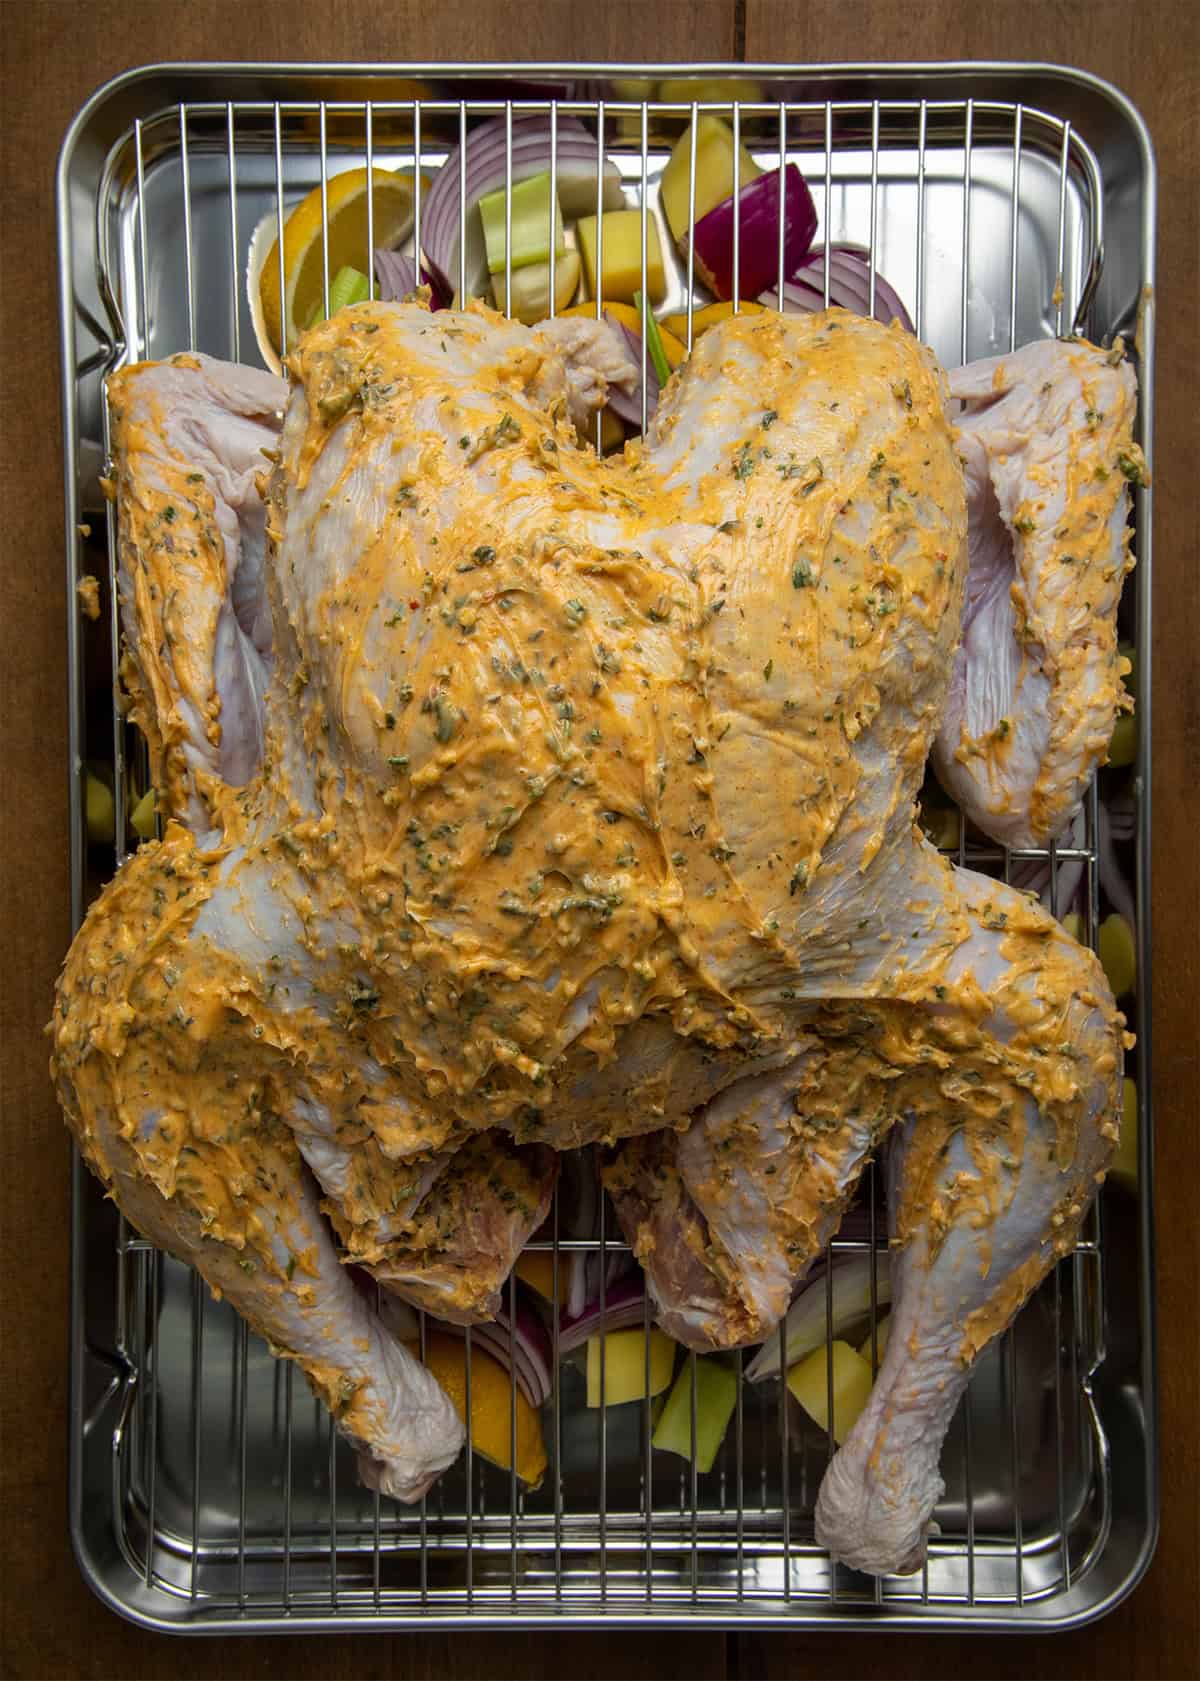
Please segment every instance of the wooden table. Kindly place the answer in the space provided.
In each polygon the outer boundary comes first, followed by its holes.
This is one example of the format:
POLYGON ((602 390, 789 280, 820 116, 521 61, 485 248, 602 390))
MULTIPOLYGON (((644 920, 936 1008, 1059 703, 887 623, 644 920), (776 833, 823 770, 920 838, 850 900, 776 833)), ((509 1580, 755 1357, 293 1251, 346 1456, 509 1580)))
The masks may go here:
POLYGON ((1200 10, 1193 0, 872 0, 610 0, 610 4, 438 0, 428 9, 409 0, 273 0, 111 1, 7 0, 0 8, 4 246, 1 636, 0 883, 4 1286, 0 1327, 5 1363, 0 1461, 4 1676, 576 1677, 927 1676, 1187 1677, 1200 1673, 1196 1329, 1200 1257, 1196 1211, 1197 1039, 1200 735, 1200 563, 1196 447, 1200 236, 1196 182, 1200 10), (1027 58, 1079 64, 1119 83, 1143 109, 1158 149, 1161 176, 1154 724, 1155 1016, 1163 1522, 1158 1554, 1145 1583, 1104 1623, 1075 1635, 986 1638, 633 1634, 356 1637, 192 1642, 150 1635, 119 1622, 83 1587, 68 1549, 66 1504, 67 1142, 46 1077, 45 1023, 54 973, 68 941, 65 667, 52 176, 56 150, 70 117, 94 86, 129 65, 161 59, 505 59, 517 54, 558 60, 1027 58))

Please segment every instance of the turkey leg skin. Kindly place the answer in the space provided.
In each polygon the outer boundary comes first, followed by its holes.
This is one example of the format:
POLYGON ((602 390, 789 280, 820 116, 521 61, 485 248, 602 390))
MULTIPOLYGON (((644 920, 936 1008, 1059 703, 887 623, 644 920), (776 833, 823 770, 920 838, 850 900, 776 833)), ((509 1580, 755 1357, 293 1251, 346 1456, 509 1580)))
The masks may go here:
POLYGON ((701 1351, 752 1345, 762 1341, 785 1313, 796 1283, 835 1233, 875 1141, 888 1127, 881 1114, 831 1112, 820 1103, 823 1077, 832 1089, 840 1078, 830 1072, 837 1059, 858 1058, 857 1047, 824 1046, 811 1034, 812 1048, 782 1068, 739 1081, 709 1102, 683 1133, 664 1132, 625 1141, 616 1148, 603 1173, 624 1233, 645 1272, 658 1323, 681 1343, 701 1351))
MULTIPOLYGON (((952 1058, 936 1053, 938 1102, 918 1106, 909 1090, 902 1098, 908 1117, 894 1135, 889 1166, 892 1314, 887 1350, 868 1404, 826 1472, 816 1510, 817 1537, 836 1559, 875 1574, 914 1571, 923 1561, 930 1517, 944 1486, 938 1468, 943 1440, 979 1352, 1004 1329, 1057 1260, 1069 1253, 1115 1148, 1120 1097, 1120 1021, 1098 963, 1025 897, 966 871, 959 873, 978 931, 952 962, 950 980, 968 973, 984 1011, 976 1026, 945 1012, 941 1046, 959 1045, 952 1058)), ((909 1040, 904 1061, 922 1055, 917 1041, 909 1040)))
MULTIPOLYGON (((1004 1161, 1019 1151, 1032 1092, 1039 1094, 1038 1125, 1062 1137, 1061 1173, 1083 1175, 1075 1200, 1085 1207, 1114 1145, 1120 1053, 1119 1021, 1099 965, 1026 897, 967 871, 944 871, 969 932, 963 940, 926 954, 927 968, 916 970, 905 952, 907 1001, 849 1000, 806 1011, 802 1030, 809 1047, 784 1068, 736 1083, 706 1105, 683 1131, 622 1142, 605 1171, 624 1232, 647 1272, 660 1323, 690 1347, 720 1348, 760 1342, 782 1315, 797 1284, 834 1233, 871 1151, 902 1117, 936 1130, 946 1116, 1004 1161), (1076 1068, 1096 1073, 1091 1083, 1077 1076, 1076 1068)), ((1011 1192, 1032 1223, 1049 1218, 1025 1180, 1011 1192)), ((986 1200, 974 1210, 981 1228, 990 1216, 986 1200)), ((999 1281, 1005 1257, 999 1252, 991 1268, 999 1281)))
POLYGON ((364 1480, 401 1500, 416 1500, 457 1455, 463 1439, 461 1423, 434 1379, 386 1331, 340 1263, 280 1100, 272 1069, 244 1015, 229 1002, 237 993, 210 985, 224 964, 214 951, 199 964, 187 932, 219 856, 201 852, 178 825, 170 825, 165 842, 142 848, 98 901, 74 945, 57 990, 54 1071, 67 1118, 88 1163, 137 1230, 199 1271, 216 1295, 226 1297, 276 1353, 294 1359, 358 1451, 364 1480))

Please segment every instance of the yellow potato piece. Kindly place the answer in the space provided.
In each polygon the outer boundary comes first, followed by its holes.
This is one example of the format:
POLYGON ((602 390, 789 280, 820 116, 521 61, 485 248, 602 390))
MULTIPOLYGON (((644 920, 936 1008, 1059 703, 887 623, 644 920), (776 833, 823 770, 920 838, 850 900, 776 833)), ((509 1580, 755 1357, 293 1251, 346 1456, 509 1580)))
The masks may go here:
POLYGON ((1127 712, 1121 714, 1115 722, 1108 750, 1106 762, 1113 767, 1124 767, 1134 763, 1137 755, 1137 721, 1132 713, 1127 712))
MULTIPOLYGON (((588 289, 592 295, 632 303, 635 294, 642 290, 642 215, 640 209, 605 212, 601 236, 595 215, 581 218, 576 225, 576 234, 588 289)), ((647 216, 646 225, 646 291, 652 303, 661 300, 666 291, 666 279, 657 224, 647 216)))
POLYGON ((675 1342, 657 1329, 649 1330, 649 1388, 647 1392, 646 1347, 647 1333, 637 1327, 608 1333, 604 1336, 603 1375, 603 1401, 601 1397, 601 1335, 594 1335, 587 1342, 587 1404, 590 1409, 652 1398, 668 1388, 672 1379, 675 1350, 675 1342))
POLYGON ((845 1342, 835 1339, 827 1350, 819 1347, 789 1370, 787 1381, 789 1391, 820 1428, 829 1429, 829 1361, 832 1360, 833 1392, 833 1437, 839 1445, 849 1433, 866 1405, 873 1383, 870 1361, 845 1342))
MULTIPOLYGON (((698 117, 696 124, 696 155, 694 217, 697 222, 707 213, 733 195, 735 147, 731 127, 719 117, 707 114, 698 117)), ((661 178, 660 200, 673 236, 680 245, 684 244, 691 224, 692 196, 690 190, 691 166, 691 128, 690 124, 675 146, 661 178)), ((763 173, 743 145, 739 150, 738 191, 763 173)))
POLYGON ((610 407, 606 405, 601 412, 600 421, 601 425, 600 452, 605 455, 623 448, 626 440, 625 427, 610 407))
POLYGON ((695 77, 663 79, 659 84, 656 97, 660 103, 717 103, 724 101, 760 102, 763 96, 761 83, 749 78, 695 77))

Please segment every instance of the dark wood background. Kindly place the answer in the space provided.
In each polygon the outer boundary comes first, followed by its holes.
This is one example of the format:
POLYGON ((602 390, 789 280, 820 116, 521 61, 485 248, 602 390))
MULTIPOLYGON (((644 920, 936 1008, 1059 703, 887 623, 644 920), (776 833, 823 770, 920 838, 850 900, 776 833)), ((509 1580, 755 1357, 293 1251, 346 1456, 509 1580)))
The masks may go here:
POLYGON ((0 686, 0 1085, 2 1250, 0 1424, 0 1667, 10 1677, 529 1677, 618 1678, 1023 1676, 1185 1678, 1200 1675, 1197 1301, 1200 1279, 1196 1183, 1200 773, 1200 472, 1196 459, 1200 236, 1197 189, 1200 28, 1197 0, 617 0, 359 0, 107 0, 0 0, 3 395, 0 411, 0 686), (1160 165, 1160 279, 1154 661, 1154 984, 1163 1516, 1159 1550, 1145 1583, 1103 1623, 1074 1635, 974 1638, 636 1633, 183 1640, 147 1634, 121 1622, 91 1597, 75 1570, 67 1539, 66 1476, 68 1147, 47 1080, 44 1036, 53 978, 68 940, 65 660, 52 176, 56 152, 70 117, 96 85, 127 66, 162 59, 501 60, 514 57, 572 60, 1035 59, 1081 65, 1123 86, 1148 118, 1160 165))

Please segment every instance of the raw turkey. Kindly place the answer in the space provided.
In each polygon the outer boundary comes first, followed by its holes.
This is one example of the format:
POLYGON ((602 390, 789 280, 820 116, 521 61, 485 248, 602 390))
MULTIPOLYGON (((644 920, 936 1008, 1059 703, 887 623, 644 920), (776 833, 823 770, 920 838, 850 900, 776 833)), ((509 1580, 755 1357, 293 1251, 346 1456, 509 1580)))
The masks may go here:
MULTIPOLYGON (((828 1472, 817 1516, 834 1554, 875 1572, 916 1567, 935 1500, 948 1394, 1074 1237, 1117 1136, 1122 1027, 1098 964, 1033 903, 945 863, 914 828, 914 802, 951 681, 967 574, 967 499, 943 373, 911 336, 844 313, 739 316, 709 331, 666 392, 647 440, 606 461, 576 443, 567 366, 551 341, 495 316, 366 303, 343 310, 303 338, 267 495, 266 583, 273 630, 261 770, 241 786, 193 771, 212 826, 174 824, 127 863, 90 912, 64 967, 54 1019, 54 1071, 83 1152, 137 1226, 196 1265, 327 1397, 375 1487, 414 1499, 457 1453, 462 1430, 440 1391, 348 1287, 339 1254, 424 1299, 486 1305, 498 1277, 483 1229, 464 1232, 456 1185, 492 1186, 510 1221, 497 1249, 504 1267, 544 1212, 555 1152, 596 1141, 612 1148, 608 1178, 664 1325, 693 1346, 731 1346, 765 1337, 838 1220, 866 1157, 900 1124, 897 1315, 879 1393, 828 1472)), ((159 557, 212 493, 144 488, 140 545, 159 557)))

